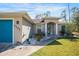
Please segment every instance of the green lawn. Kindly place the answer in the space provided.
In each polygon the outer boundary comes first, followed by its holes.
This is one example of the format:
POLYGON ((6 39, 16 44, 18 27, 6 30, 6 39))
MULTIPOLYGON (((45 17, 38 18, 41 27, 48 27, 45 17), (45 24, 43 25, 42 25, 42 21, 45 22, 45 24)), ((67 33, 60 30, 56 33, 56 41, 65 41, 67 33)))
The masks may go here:
POLYGON ((55 41, 42 48, 36 52, 31 55, 33 56, 79 56, 79 39, 78 39, 75 41, 71 41, 67 39, 59 39, 55 41))

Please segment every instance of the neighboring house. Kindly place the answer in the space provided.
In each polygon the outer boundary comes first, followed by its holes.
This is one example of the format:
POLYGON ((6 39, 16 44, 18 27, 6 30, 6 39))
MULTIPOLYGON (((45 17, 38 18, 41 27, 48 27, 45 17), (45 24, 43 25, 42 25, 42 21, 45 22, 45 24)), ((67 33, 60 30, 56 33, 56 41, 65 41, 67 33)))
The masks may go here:
POLYGON ((36 20, 32 20, 26 12, 3 12, 5 13, 0 13, 0 43, 14 43, 12 44, 19 42, 23 43, 21 42, 23 42, 31 36, 35 34, 36 32, 37 34, 37 32, 40 28, 41 32, 45 33, 46 38, 48 35, 53 35, 51 34, 58 35, 59 35, 59 33, 61 30, 63 23, 58 20, 61 19, 56 17, 42 18, 41 20, 37 20, 36 18, 36 20))

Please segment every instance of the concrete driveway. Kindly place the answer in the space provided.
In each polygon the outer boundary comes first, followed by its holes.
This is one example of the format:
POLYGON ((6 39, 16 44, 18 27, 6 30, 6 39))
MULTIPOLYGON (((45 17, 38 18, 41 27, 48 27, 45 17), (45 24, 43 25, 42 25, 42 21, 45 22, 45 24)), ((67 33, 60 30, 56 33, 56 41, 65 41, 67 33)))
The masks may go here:
POLYGON ((29 55, 34 52, 43 47, 44 46, 17 46, 16 48, 10 49, 5 51, 1 53, 0 52, 0 56, 25 56, 29 55))
POLYGON ((4 43, 0 43, 0 53, 6 50, 10 47, 11 44, 4 43))
POLYGON ((35 52, 49 43, 55 40, 53 39, 46 39, 48 40, 44 40, 39 43, 41 44, 35 45, 28 45, 26 44, 14 47, 10 46, 12 47, 10 47, 5 51, 0 53, 0 56, 26 56, 30 55, 35 52))

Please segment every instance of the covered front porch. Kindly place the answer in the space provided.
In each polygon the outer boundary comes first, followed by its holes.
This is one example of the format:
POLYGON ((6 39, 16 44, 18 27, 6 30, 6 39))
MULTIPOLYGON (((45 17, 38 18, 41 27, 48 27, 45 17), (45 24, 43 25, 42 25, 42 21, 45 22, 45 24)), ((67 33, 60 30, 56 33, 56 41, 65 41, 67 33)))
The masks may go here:
POLYGON ((45 34, 45 37, 52 35, 58 35, 58 24, 53 22, 49 22, 47 23, 37 24, 36 27, 36 34, 39 30, 45 34))

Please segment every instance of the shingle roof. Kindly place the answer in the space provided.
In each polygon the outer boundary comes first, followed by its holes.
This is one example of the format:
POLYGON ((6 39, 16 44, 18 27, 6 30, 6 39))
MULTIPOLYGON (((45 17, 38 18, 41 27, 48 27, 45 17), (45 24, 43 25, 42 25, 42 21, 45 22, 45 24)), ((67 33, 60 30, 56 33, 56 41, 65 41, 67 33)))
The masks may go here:
POLYGON ((38 19, 33 19, 33 22, 36 23, 40 23, 44 20, 59 20, 61 18, 55 17, 44 17, 46 18, 38 19))
POLYGON ((33 19, 33 22, 36 23, 40 23, 43 19, 33 19))
POLYGON ((61 18, 57 17, 46 17, 42 19, 44 19, 49 20, 47 19, 54 20, 59 20, 61 18))
POLYGON ((33 23, 33 22, 31 18, 27 13, 28 12, 22 11, 18 11, 20 12, 0 12, 0 17, 5 16, 19 16, 19 15, 23 17, 28 18, 26 19, 32 23, 33 23))

